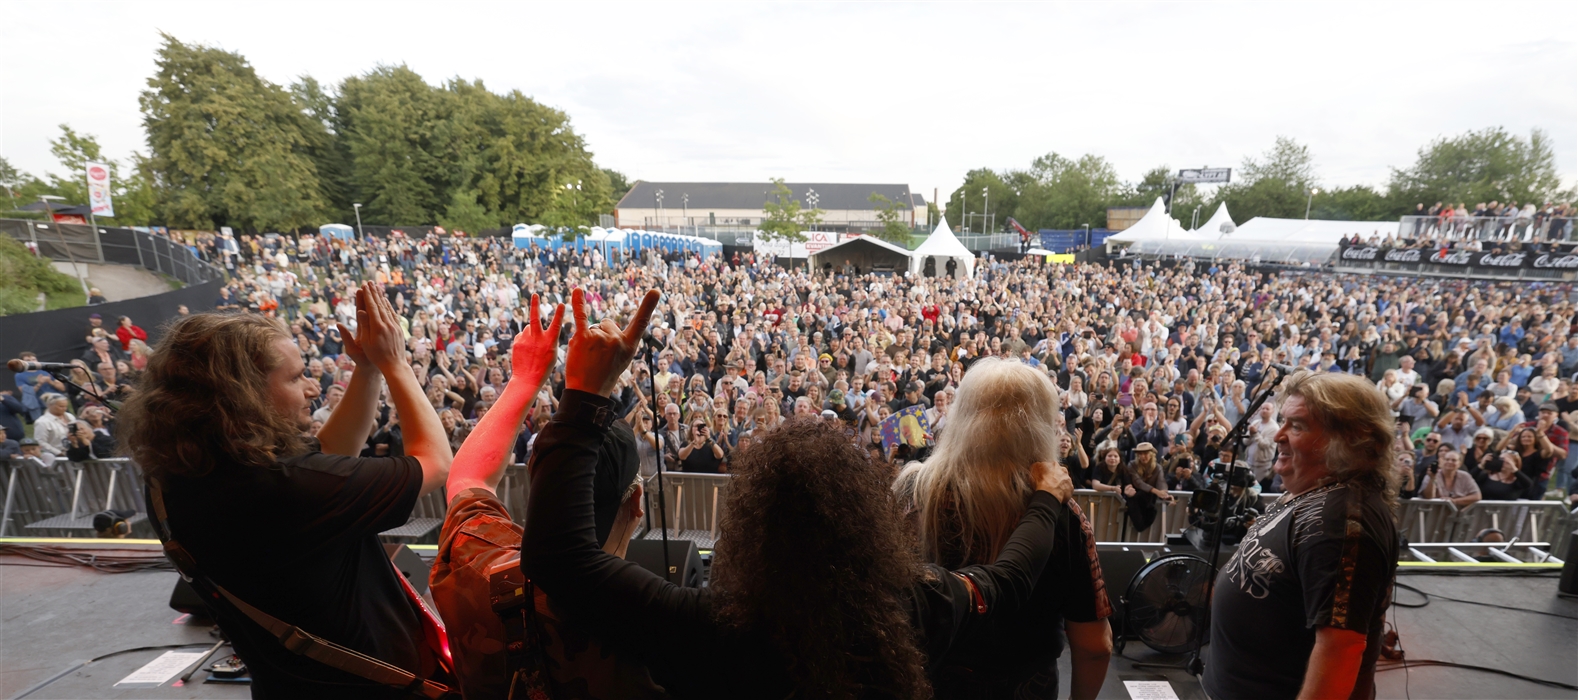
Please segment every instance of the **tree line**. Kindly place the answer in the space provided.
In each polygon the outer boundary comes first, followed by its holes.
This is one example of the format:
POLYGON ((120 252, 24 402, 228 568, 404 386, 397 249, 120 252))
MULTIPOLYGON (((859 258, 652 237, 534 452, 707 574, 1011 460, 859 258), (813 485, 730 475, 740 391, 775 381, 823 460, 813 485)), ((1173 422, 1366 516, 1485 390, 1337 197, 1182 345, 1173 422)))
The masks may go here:
POLYGON ((951 193, 945 211, 950 227, 981 231, 989 221, 999 231, 1009 215, 1028 229, 1103 228, 1109 207, 1149 207, 1157 197, 1170 198, 1172 213, 1188 225, 1197 206, 1201 223, 1223 202, 1238 223, 1255 217, 1304 218, 1307 209, 1311 219, 1370 221, 1392 220, 1414 211, 1416 204, 1528 203, 1569 202, 1576 198, 1572 190, 1562 190, 1549 135, 1535 128, 1526 139, 1495 127, 1435 140, 1417 150, 1417 160, 1408 168, 1392 168, 1387 184, 1381 191, 1366 185, 1334 186, 1323 184, 1309 148, 1288 137, 1278 137, 1271 148, 1259 156, 1246 157, 1233 174, 1233 182, 1210 190, 1191 184, 1172 186, 1177 172, 1165 164, 1147 171, 1137 182, 1123 182, 1107 159, 1090 153, 1075 160, 1052 152, 1031 161, 1030 168, 999 171, 984 168, 967 171, 962 185, 951 193))
MULTIPOLYGON (((381 66, 330 87, 306 75, 288 87, 263 80, 241 54, 183 42, 165 33, 152 76, 139 99, 149 153, 133 153, 129 164, 113 163, 116 224, 208 229, 224 226, 252 232, 296 230, 331 222, 354 223, 356 202, 364 224, 403 225, 437 224, 472 232, 524 222, 561 226, 592 224, 629 188, 622 174, 598 167, 565 113, 539 103, 517 91, 492 93, 480 81, 450 80, 436 87, 405 66, 381 66)), ((62 136, 51 145, 66 174, 37 178, 0 161, 0 183, 7 188, 13 210, 43 193, 63 195, 69 203, 87 202, 81 162, 103 158, 97 141, 62 124, 62 136)))

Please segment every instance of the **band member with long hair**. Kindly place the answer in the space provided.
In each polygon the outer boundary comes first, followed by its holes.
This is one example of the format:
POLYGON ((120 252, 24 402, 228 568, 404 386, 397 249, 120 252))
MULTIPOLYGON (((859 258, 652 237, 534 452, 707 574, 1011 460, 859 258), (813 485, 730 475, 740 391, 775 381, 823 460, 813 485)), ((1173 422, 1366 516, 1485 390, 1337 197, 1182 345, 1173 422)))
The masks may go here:
POLYGON ((566 360, 566 390, 555 418, 539 436, 531 466, 532 483, 521 555, 523 574, 602 642, 632 653, 674 697, 928 698, 928 661, 943 659, 954 642, 999 616, 1018 614, 1051 554, 1055 521, 1073 487, 1063 469, 1046 462, 1031 468, 1036 491, 997 561, 955 572, 915 563, 896 503, 888 491, 889 475, 828 421, 800 418, 763 433, 737 456, 709 588, 682 588, 600 549, 595 540, 593 485, 597 443, 616 417, 610 396, 640 343, 657 293, 651 291, 627 329, 620 329, 608 319, 588 328, 581 290, 571 294, 576 327, 566 360))
POLYGON ((1274 437, 1279 453, 1274 466, 1287 493, 1255 521, 1215 581, 1205 688, 1213 698, 1373 698, 1375 665, 1380 652, 1384 615, 1397 565, 1399 543, 1393 513, 1397 491, 1393 444, 1395 423, 1386 399, 1369 381, 1351 375, 1302 371, 1290 375, 1280 387, 1282 425, 1274 437))
MULTIPOLYGON (((311 402, 319 394, 319 382, 306 374, 303 358, 280 322, 257 314, 195 314, 174 323, 153 353, 138 392, 126 403, 119 420, 130 451, 161 494, 168 532, 189 553, 203 579, 221 587, 251 607, 329 641, 425 677, 438 669, 439 655, 426 641, 421 612, 408 595, 377 535, 406 523, 419 495, 443 486, 451 459, 449 444, 407 361, 401 328, 384 291, 368 282, 357 291, 357 333, 341 327, 346 351, 357 365, 345 395, 314 440, 301 437, 311 427, 311 402), (370 431, 380 389, 385 380, 404 427, 406 457, 358 458, 370 431)), ((226 597, 209 600, 220 625, 250 669, 256 697, 403 697, 408 694, 296 654, 226 597)))
MULTIPOLYGON (((946 568, 994 562, 1022 517, 1034 491, 1030 482, 1031 464, 1057 461, 1064 435, 1057 391, 1048 376, 1022 363, 989 358, 981 360, 963 377, 951 415, 952 429, 939 439, 936 451, 923 463, 911 463, 896 479, 894 489, 915 514, 923 559, 946 568)), ((1056 698, 1059 684, 1057 661, 1063 650, 1060 635, 1046 632, 1064 626, 1072 648, 1071 698, 1094 698, 1104 682, 1112 646, 1111 631, 1106 619, 1112 612, 1096 555, 1093 529, 1075 504, 1068 503, 1066 516, 1059 521, 1053 553, 1029 602, 1020 614, 996 619, 977 634, 954 645, 935 684, 938 698, 1056 698)))

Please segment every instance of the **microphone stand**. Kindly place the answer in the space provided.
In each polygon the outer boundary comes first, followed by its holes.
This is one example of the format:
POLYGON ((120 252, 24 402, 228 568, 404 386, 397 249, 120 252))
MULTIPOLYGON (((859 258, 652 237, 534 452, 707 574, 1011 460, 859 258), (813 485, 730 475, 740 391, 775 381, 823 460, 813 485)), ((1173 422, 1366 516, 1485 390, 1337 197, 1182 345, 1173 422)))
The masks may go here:
MULTIPOLYGON (((656 380, 656 357, 659 351, 652 346, 657 342, 649 335, 643 340, 647 345, 646 350, 650 387, 648 398, 652 419, 657 466, 656 475, 659 488, 658 500, 665 579, 674 582, 669 577, 672 570, 669 559, 669 544, 666 511, 666 491, 663 480, 664 464, 664 452, 663 437, 658 425, 655 397, 657 393, 656 380)), ((684 580, 682 576, 680 586, 684 580)))
POLYGON ((80 392, 94 399, 111 411, 118 412, 121 402, 117 401, 112 401, 105 398, 95 390, 80 385, 71 380, 69 376, 69 372, 64 370, 52 370, 48 372, 53 378, 70 386, 76 389, 80 392))
MULTIPOLYGON (((1212 546, 1208 562, 1210 575, 1207 580, 1205 595, 1206 624, 1196 626, 1189 661, 1184 665, 1141 662, 1132 664, 1136 668, 1161 668, 1182 669, 1197 677, 1203 674, 1204 666, 1201 651, 1206 642, 1204 638, 1209 626, 1214 593, 1214 583, 1217 576, 1217 567, 1221 551, 1221 543, 1225 522, 1225 513, 1232 486, 1230 482, 1223 485, 1212 528, 1212 546)), ((1244 441, 1249 426, 1255 419, 1259 410, 1289 373, 1286 368, 1271 366, 1276 378, 1262 382, 1260 392, 1246 409, 1244 414, 1222 441, 1223 445, 1232 445, 1234 463, 1245 456, 1244 441)), ((1234 465, 1228 464, 1229 476, 1234 465)))

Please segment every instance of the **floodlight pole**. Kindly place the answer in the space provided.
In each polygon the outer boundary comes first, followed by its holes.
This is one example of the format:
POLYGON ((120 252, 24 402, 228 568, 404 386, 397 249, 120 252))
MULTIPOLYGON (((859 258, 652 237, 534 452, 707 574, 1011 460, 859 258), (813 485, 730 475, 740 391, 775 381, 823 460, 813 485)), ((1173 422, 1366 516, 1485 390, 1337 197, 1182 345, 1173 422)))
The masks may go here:
POLYGON ((1316 188, 1312 188, 1309 192, 1307 203, 1305 219, 1309 220, 1312 204, 1313 196, 1320 191, 1316 188))
POLYGON ((1085 244, 1087 249, 1089 249, 1091 245, 1090 226, 1089 222, 1082 225, 1085 230, 1085 244))
MULTIPOLYGON (((987 217, 989 213, 989 189, 983 186, 983 218, 987 217)), ((990 221, 986 222, 983 222, 983 235, 990 235, 990 221)))
POLYGON ((357 223, 357 235, 358 239, 364 238, 360 216, 360 209, 362 205, 361 203, 353 203, 353 207, 355 211, 355 215, 357 223))

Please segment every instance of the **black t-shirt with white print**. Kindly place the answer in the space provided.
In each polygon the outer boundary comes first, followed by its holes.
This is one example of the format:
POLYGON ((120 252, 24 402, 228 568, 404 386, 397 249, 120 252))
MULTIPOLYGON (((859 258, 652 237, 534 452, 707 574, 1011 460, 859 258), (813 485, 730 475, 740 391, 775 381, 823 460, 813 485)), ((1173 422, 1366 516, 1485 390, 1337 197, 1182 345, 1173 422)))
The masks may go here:
POLYGON ((1332 627, 1366 634, 1368 643, 1352 698, 1373 698, 1373 675, 1397 563, 1399 545, 1393 516, 1382 495, 1337 482, 1274 505, 1258 519, 1217 578, 1214 589, 1210 647, 1204 682, 1208 694, 1219 700, 1243 698, 1294 698, 1301 688, 1318 627, 1332 627))

